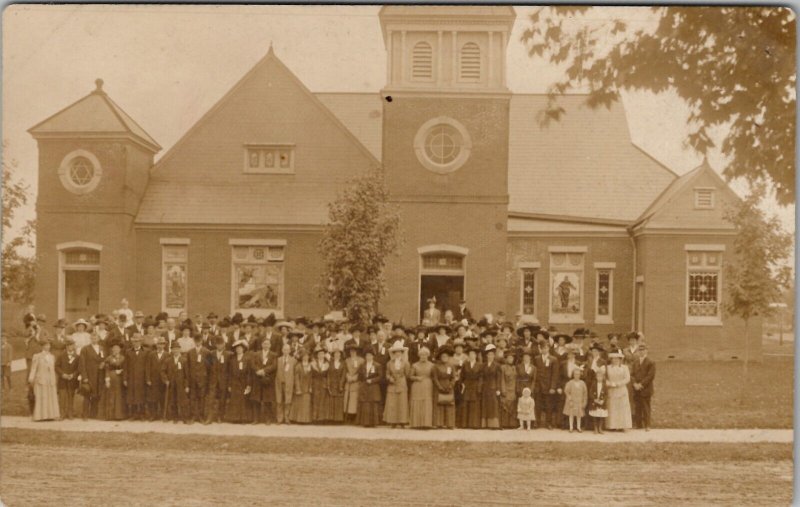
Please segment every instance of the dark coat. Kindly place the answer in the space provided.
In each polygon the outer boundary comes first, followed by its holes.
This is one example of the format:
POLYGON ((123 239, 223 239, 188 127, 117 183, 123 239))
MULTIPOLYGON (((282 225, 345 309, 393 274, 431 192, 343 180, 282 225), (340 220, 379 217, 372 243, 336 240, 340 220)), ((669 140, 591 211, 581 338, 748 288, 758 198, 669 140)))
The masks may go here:
POLYGON ((57 378, 57 386, 59 390, 74 390, 78 388, 79 383, 78 379, 79 371, 79 364, 80 360, 78 354, 73 354, 71 363, 66 350, 56 357, 54 368, 57 378), (64 374, 73 376, 71 379, 63 379, 64 374))
POLYGON ((652 396, 654 391, 654 385, 655 371, 656 367, 654 362, 647 356, 642 362, 637 358, 632 362, 631 369, 631 386, 635 383, 642 384, 642 389, 633 392, 641 396, 652 396))
POLYGON ((608 391, 608 387, 607 382, 604 381, 599 398, 597 395, 597 382, 595 377, 589 385, 587 394, 589 410, 602 409, 607 409, 608 391))
POLYGON ((476 362, 473 368, 467 360, 461 370, 461 377, 464 386, 463 399, 465 401, 477 401, 481 399, 482 383, 482 363, 476 362))
POLYGON ((208 383, 208 375, 209 353, 207 349, 201 347, 198 353, 197 348, 192 348, 187 354, 187 366, 188 370, 187 377, 189 384, 191 390, 198 389, 205 394, 208 383))
POLYGON ((149 353, 141 347, 137 353, 134 349, 130 349, 126 354, 126 380, 127 384, 126 399, 128 405, 138 405, 146 403, 146 367, 148 360, 149 353))
POLYGON ((366 369, 366 362, 361 364, 358 371, 358 377, 360 382, 358 402, 381 402, 380 380, 383 378, 383 368, 378 362, 373 360, 372 366, 372 370, 369 374, 366 369))
POLYGON ((222 352, 222 360, 218 359, 216 351, 211 352, 209 356, 209 364, 208 368, 209 376, 209 381, 208 385, 209 393, 213 393, 218 398, 224 398, 227 396, 228 378, 228 370, 229 364, 232 360, 234 353, 226 350, 222 352))
POLYGON ((158 356, 158 352, 154 350, 148 353, 145 368, 145 382, 147 386, 147 401, 151 403, 163 402, 163 395, 165 387, 164 379, 162 375, 167 361, 170 359, 170 355, 165 349, 162 353, 161 359, 158 356))
POLYGON ((250 400, 263 403, 271 402, 275 402, 275 376, 277 368, 277 358, 274 353, 268 352, 266 361, 264 362, 263 353, 260 351, 249 356, 249 363, 251 392, 249 396, 250 400), (259 375, 260 371, 264 375, 259 375))
POLYGON ((91 344, 82 347, 79 362, 79 367, 82 383, 87 383, 91 391, 91 396, 99 396, 101 388, 104 384, 105 373, 104 370, 104 363, 106 356, 102 346, 99 347, 99 354, 96 354, 91 344))
POLYGON ((532 394, 535 390, 535 386, 537 375, 537 370, 535 365, 532 360, 530 367, 530 373, 526 372, 524 364, 520 363, 516 365, 516 371, 517 375, 516 380, 516 395, 520 397, 524 388, 529 388, 532 394))
POLYGON ((548 364, 547 365, 540 354, 535 357, 534 362, 537 372, 535 385, 536 391, 547 395, 551 389, 559 389, 560 364, 555 356, 550 355, 548 364))

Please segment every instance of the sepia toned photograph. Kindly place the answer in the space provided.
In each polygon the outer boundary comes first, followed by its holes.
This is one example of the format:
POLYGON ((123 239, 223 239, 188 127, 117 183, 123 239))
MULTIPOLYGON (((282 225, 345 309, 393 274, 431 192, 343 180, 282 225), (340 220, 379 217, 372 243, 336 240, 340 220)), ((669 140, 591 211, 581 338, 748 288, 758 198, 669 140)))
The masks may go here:
POLYGON ((426 505, 791 505, 794 501, 796 13, 787 6, 269 5, 14 4, 3 9, 2 266, 0 436, 0 502, 8 506, 426 505))

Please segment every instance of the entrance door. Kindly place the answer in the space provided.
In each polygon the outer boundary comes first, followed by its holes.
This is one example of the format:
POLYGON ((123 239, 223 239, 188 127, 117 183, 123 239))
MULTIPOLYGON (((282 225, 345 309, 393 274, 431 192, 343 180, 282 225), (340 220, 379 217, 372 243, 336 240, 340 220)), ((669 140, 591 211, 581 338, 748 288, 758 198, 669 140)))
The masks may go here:
POLYGON ((427 300, 432 297, 436 297, 436 306, 441 312, 443 317, 446 310, 453 310, 457 309, 460 301, 463 297, 464 291, 464 279, 463 275, 423 275, 421 277, 420 306, 420 321, 422 320, 424 312, 428 308, 427 300))
POLYGON ((99 271, 95 270, 64 270, 64 308, 65 318, 71 322, 80 318, 86 318, 91 315, 97 314, 99 310, 99 271))

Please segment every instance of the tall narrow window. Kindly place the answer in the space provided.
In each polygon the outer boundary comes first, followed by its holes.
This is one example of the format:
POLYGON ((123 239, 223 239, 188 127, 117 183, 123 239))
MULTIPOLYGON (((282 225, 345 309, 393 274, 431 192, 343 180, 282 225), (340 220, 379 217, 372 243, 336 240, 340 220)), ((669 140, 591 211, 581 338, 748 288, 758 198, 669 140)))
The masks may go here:
POLYGON ((460 78, 464 81, 471 81, 475 82, 480 80, 481 76, 481 54, 479 46, 473 42, 469 42, 462 46, 460 54, 460 78))
POLYGON ((174 239, 176 240, 162 240, 162 310, 170 315, 176 315, 187 309, 188 267, 188 240, 174 239))
POLYGON ((550 323, 584 323, 583 306, 584 282, 584 260, 586 247, 550 247, 550 323))
POLYGON ((721 274, 722 254, 721 250, 704 251, 698 250, 687 251, 687 296, 686 325, 721 325, 721 274))
POLYGON ((284 286, 284 262, 285 240, 230 240, 232 247, 232 311, 263 316, 274 312, 278 316, 282 315, 284 304, 283 300, 284 286))
POLYGON ((419 80, 430 80, 433 76, 433 55, 432 46, 428 43, 424 41, 420 41, 413 47, 412 54, 412 66, 411 73, 412 79, 419 80))
MULTIPOLYGON (((602 267, 596 270, 596 309, 595 322, 599 324, 613 324, 613 270, 609 267, 602 267)), ((602 263, 597 263, 596 266, 602 263)))
POLYGON ((520 289, 521 311, 523 315, 534 317, 536 316, 536 268, 523 268, 521 271, 521 284, 520 289))

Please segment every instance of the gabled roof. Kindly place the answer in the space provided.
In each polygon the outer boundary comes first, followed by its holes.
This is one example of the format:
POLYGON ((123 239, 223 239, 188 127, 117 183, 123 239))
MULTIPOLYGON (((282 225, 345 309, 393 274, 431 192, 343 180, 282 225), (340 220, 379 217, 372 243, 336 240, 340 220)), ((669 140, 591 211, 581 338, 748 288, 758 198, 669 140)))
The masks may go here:
POLYGON ((378 160, 382 158, 383 100, 379 93, 315 93, 314 95, 343 123, 378 160))
POLYGON ((58 137, 76 135, 84 135, 100 137, 118 136, 131 137, 154 153, 161 150, 161 146, 118 105, 110 98, 102 88, 103 81, 99 78, 96 82, 96 89, 84 97, 27 130, 36 138, 47 137, 58 137))

